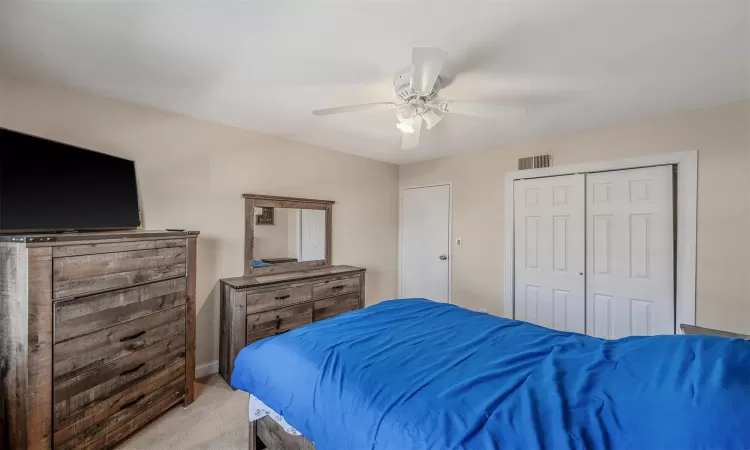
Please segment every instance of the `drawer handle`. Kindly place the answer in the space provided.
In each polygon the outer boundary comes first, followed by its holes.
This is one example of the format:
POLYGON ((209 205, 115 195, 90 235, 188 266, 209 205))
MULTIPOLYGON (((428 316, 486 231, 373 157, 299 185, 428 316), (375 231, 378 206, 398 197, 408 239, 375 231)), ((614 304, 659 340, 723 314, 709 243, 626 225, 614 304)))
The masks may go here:
POLYGON ((290 296, 291 295, 287 294, 286 295, 275 297, 275 300, 281 300, 289 298, 290 296))
POLYGON ((140 394, 137 398, 127 403, 123 404, 120 408, 121 411, 130 407, 136 404, 142 400, 145 396, 145 394, 140 394))
POLYGON ((344 285, 336 285, 338 286, 334 286, 330 289, 334 290, 343 289, 344 287, 344 285))
POLYGON ((280 328, 281 324, 281 320, 280 316, 276 316, 276 330, 278 331, 280 328))
POLYGON ((124 342, 135 339, 145 334, 147 332, 145 331, 141 331, 133 335, 124 337, 120 339, 120 342, 124 342))
POLYGON ((120 376, 124 376, 135 372, 142 368, 144 365, 145 367, 145 362, 143 362, 131 369, 126 370, 122 372, 121 372, 120 376))

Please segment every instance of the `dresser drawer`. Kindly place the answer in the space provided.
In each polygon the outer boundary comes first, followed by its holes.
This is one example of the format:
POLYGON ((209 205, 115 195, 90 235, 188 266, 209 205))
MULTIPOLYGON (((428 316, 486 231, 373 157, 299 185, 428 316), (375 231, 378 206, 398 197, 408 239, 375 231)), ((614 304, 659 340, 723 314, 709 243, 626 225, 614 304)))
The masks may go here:
POLYGON ((93 254, 53 258, 53 298, 60 298, 84 295, 90 293, 117 288, 137 283, 147 282, 186 274, 186 248, 182 246, 93 254))
POLYGON ((185 333, 186 307, 182 305, 109 328, 55 344, 53 348, 53 382, 56 383, 75 376, 99 366, 176 335, 185 333))
POLYGON ((317 321, 329 318, 348 311, 359 309, 360 299, 360 293, 351 293, 348 294, 317 301, 314 302, 313 320, 317 321))
POLYGON ((308 285, 297 287, 270 291, 258 293, 248 294, 246 302, 246 310, 247 314, 279 307, 300 303, 311 300, 312 296, 312 285, 308 285))
POLYGON ((177 400, 183 397, 185 392, 185 364, 178 363, 163 369, 152 376, 94 406, 76 414, 61 422, 56 423, 54 437, 56 450, 81 449, 108 435, 120 426, 166 398, 177 400))
POLYGON ((98 450, 114 448, 115 445, 139 429, 147 425, 181 400, 181 396, 176 393, 171 393, 170 395, 152 403, 148 407, 144 412, 136 416, 131 420, 125 423, 92 444, 83 448, 86 450, 98 450))
POLYGON ((53 392, 54 414, 55 424, 66 420, 71 416, 95 405, 137 384, 163 369, 185 359, 185 334, 180 334, 133 353, 54 385, 53 392))
POLYGON ((312 323, 312 315, 313 307, 312 303, 305 304, 278 309, 247 316, 247 344, 271 336, 278 334, 312 323))
POLYGON ((334 280, 313 284, 313 298, 318 299, 353 292, 359 291, 360 287, 360 283, 359 276, 355 278, 351 278, 339 280, 334 280))
POLYGON ((176 247, 186 247, 186 240, 183 238, 173 239, 141 240, 137 241, 121 242, 87 243, 88 244, 70 245, 53 247, 51 255, 55 258, 90 255, 97 254, 114 253, 154 249, 176 247))
POLYGON ((186 300, 186 278, 182 277, 132 288, 70 300, 61 301, 54 303, 54 339, 56 343, 61 341, 93 332, 160 311, 185 304, 186 300))

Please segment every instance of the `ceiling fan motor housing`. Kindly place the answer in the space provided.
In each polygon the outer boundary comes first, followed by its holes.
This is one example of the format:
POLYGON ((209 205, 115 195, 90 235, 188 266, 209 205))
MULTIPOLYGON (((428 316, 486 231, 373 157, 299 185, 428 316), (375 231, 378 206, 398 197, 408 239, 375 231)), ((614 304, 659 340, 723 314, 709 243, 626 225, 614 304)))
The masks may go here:
POLYGON ((425 102, 431 101, 437 98, 441 85, 441 80, 438 76, 432 91, 427 95, 423 95, 413 90, 410 85, 411 69, 407 68, 405 71, 395 76, 393 81, 395 93, 403 102, 408 103, 419 98, 425 102))

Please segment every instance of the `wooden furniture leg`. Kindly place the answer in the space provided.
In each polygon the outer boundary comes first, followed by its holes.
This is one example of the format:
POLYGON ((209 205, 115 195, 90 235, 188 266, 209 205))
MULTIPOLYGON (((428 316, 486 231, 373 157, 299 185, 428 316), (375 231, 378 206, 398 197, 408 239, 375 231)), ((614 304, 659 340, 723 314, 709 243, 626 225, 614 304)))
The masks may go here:
POLYGON ((257 450, 257 430, 255 421, 249 421, 248 450, 257 450))

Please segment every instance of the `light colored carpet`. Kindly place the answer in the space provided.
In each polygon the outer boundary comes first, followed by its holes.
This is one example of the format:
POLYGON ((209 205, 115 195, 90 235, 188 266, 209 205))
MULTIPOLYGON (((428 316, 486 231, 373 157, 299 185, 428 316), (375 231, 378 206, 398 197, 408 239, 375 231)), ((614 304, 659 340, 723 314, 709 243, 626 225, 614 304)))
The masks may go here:
POLYGON ((246 450, 248 438, 248 394, 239 390, 234 391, 216 374, 196 381, 196 400, 186 409, 180 405, 176 406, 119 445, 117 450, 158 450, 162 449, 177 450, 189 449, 246 450))

